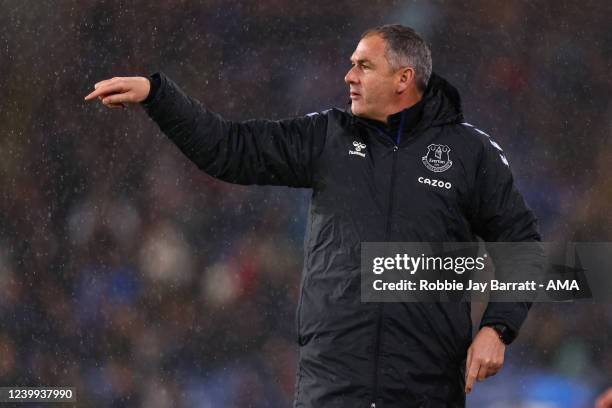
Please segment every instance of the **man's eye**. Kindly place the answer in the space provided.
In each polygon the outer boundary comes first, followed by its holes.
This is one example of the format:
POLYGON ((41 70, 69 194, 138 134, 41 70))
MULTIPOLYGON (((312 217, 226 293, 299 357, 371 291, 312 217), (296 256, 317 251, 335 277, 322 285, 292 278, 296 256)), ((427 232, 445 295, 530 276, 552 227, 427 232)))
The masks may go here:
POLYGON ((358 63, 351 63, 351 68, 354 68, 356 66, 363 70, 368 69, 371 67, 364 64, 358 63))

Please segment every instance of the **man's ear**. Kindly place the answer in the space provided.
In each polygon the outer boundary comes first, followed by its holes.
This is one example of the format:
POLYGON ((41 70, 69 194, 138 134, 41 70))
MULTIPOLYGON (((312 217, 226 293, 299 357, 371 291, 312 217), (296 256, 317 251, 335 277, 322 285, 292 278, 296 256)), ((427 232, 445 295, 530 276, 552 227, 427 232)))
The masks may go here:
POLYGON ((406 67, 401 69, 398 73, 399 77, 398 78, 397 93, 402 93, 414 85, 415 77, 415 73, 414 69, 410 67, 406 67))

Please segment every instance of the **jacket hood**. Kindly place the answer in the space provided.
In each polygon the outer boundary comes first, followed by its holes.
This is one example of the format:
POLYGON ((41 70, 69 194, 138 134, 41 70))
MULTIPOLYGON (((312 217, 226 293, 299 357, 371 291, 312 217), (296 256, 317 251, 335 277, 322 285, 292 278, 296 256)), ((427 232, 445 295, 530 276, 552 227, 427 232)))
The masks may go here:
POLYGON ((463 121, 463 117, 460 94, 456 88, 445 79, 437 74, 432 72, 428 85, 423 98, 425 102, 423 118, 429 120, 431 126, 437 126, 451 123, 455 123, 463 121))

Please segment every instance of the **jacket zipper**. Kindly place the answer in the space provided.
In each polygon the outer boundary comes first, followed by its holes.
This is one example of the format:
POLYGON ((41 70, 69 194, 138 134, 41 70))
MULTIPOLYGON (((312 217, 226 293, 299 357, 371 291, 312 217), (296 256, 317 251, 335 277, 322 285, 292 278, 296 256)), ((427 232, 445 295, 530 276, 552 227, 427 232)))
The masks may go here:
MULTIPOLYGON (((387 216, 387 221, 385 233, 385 241, 389 240, 391 225, 391 217, 393 209, 394 188, 396 173, 397 151, 398 151, 401 138, 401 134, 404 126, 404 122, 405 114, 402 112, 399 126, 393 148, 393 158, 391 174, 388 211, 387 216)), ((382 335, 382 327, 384 303, 378 303, 378 314, 374 355, 373 386, 373 397, 369 408, 376 408, 376 402, 379 390, 378 378, 379 362, 380 347, 382 335)))

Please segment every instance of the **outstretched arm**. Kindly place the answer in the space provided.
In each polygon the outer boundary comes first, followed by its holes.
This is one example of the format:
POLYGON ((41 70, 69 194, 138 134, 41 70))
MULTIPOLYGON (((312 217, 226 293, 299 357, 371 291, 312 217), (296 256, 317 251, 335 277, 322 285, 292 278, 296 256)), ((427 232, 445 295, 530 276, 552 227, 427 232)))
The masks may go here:
POLYGON ((327 129, 327 115, 317 114, 277 121, 263 120, 251 120, 243 122, 228 121, 208 110, 197 100, 186 95, 175 83, 162 73, 157 73, 151 78, 157 82, 154 94, 150 95, 151 83, 147 78, 139 77, 115 78, 97 83, 96 89, 84 99, 89 100, 99 97, 106 106, 113 108, 129 103, 141 103, 149 115, 166 135, 178 146, 181 151, 201 169, 212 176, 228 182, 243 184, 268 184, 298 187, 312 187, 317 159, 323 148, 327 129))

